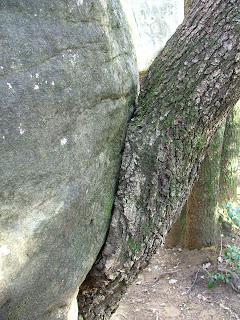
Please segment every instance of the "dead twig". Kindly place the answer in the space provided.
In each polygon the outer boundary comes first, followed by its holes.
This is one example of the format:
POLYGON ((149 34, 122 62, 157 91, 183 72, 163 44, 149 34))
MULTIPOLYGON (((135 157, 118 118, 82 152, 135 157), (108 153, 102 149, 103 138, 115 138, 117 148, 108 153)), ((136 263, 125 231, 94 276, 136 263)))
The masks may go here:
POLYGON ((196 273, 195 278, 193 283, 186 293, 187 294, 191 291, 197 280, 198 274, 201 268, 200 267, 196 273))
POLYGON ((222 257, 222 253, 223 245, 223 236, 221 233, 221 245, 219 257, 223 258, 222 257))
POLYGON ((151 287, 154 287, 158 281, 162 278, 167 275, 172 275, 170 274, 176 273, 182 270, 174 270, 172 271, 168 271, 160 274, 157 279, 156 279, 151 287))

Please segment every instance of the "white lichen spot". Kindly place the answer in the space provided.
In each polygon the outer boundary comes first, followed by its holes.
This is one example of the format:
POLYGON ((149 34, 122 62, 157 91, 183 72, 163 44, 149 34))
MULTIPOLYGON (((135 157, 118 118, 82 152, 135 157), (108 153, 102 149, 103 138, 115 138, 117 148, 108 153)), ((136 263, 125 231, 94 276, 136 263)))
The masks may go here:
POLYGON ((78 54, 73 54, 71 55, 69 60, 73 67, 74 66, 76 65, 76 60, 78 56, 78 54))
POLYGON ((235 62, 236 62, 240 61, 240 53, 237 53, 235 58, 235 62))
POLYGON ((229 51, 231 51, 233 46, 232 42, 228 41, 230 42, 226 41, 228 42, 224 42, 224 47, 229 51))
POLYGON ((5 140, 5 136, 2 136, 2 139, 5 140))
POLYGON ((25 131, 22 127, 22 126, 21 122, 18 128, 19 129, 19 133, 22 135, 23 135, 25 131))
POLYGON ((12 69, 16 68, 16 66, 14 62, 13 61, 10 67, 12 69))
POLYGON ((3 66, 0 66, 0 69, 3 69, 3 66))
POLYGON ((39 85, 37 83, 34 87, 34 90, 39 90, 39 85))
POLYGON ((36 78, 39 78, 39 74, 37 72, 35 75, 36 78))
POLYGON ((65 137, 61 139, 61 145, 63 146, 67 143, 67 139, 65 137))
POLYGON ((9 250, 7 245, 4 245, 0 247, 0 255, 2 255, 6 256, 10 254, 10 250, 9 250))
POLYGON ((76 2, 77 6, 81 6, 79 5, 83 4, 83 0, 77 0, 76 2))
POLYGON ((46 80, 45 83, 46 84, 49 82, 46 80))
POLYGON ((53 82, 52 80, 51 85, 54 86, 55 84, 54 80, 53 82))
POLYGON ((12 85, 9 83, 7 83, 8 88, 11 89, 12 89, 12 85))

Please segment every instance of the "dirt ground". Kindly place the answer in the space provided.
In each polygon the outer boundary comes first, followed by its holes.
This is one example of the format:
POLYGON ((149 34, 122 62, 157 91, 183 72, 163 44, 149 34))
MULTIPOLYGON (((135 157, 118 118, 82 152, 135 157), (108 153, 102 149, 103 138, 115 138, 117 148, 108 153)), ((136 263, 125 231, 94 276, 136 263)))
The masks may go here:
MULTIPOLYGON (((190 251, 183 249, 168 249, 160 248, 153 258, 150 264, 138 277, 128 290, 111 320, 154 320, 177 319, 190 319, 207 320, 214 319, 218 320, 223 319, 240 319, 240 294, 234 291, 229 284, 216 283, 212 289, 208 289, 208 279, 206 270, 211 270, 216 266, 219 250, 213 247, 190 251)), ((236 233, 235 236, 222 240, 225 242, 239 245, 239 237, 236 233)))

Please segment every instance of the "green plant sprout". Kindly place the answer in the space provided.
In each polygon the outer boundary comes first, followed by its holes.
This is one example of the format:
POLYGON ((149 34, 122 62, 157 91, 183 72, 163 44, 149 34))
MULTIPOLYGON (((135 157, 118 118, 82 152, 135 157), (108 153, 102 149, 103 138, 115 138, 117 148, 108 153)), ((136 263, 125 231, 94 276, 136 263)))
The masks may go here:
POLYGON ((222 207, 226 209, 228 215, 227 218, 228 220, 232 220, 232 221, 235 225, 239 227, 240 223, 240 208, 237 206, 233 207, 233 206, 232 202, 228 202, 226 205, 222 205, 222 207))
MULTIPOLYGON (((208 285, 208 289, 212 288, 216 281, 219 280, 225 283, 230 283, 232 287, 235 291, 240 292, 240 249, 236 246, 226 245, 225 247, 224 254, 222 254, 222 239, 221 242, 221 249, 220 254, 218 258, 218 267, 217 271, 213 272, 208 272, 208 276, 210 279, 208 285)), ((231 219, 234 224, 239 227, 240 223, 240 209, 238 206, 234 207, 231 201, 226 204, 221 206, 226 209, 228 216, 228 220, 231 219)))

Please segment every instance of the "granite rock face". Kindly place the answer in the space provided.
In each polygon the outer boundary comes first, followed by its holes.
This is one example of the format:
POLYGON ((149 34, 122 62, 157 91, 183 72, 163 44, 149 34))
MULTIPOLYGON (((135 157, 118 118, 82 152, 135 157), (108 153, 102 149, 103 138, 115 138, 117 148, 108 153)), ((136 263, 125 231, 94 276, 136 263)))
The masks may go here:
POLYGON ((182 21, 184 17, 184 0, 120 0, 129 23, 134 45, 135 47, 139 71, 145 71, 150 65, 159 52, 164 46, 170 37, 175 31, 178 26, 182 21))
POLYGON ((137 78, 137 70, 128 28, 118 0, 85 1, 81 0, 44 0, 40 1, 28 0, 1 0, 0 5, 0 169, 0 319, 19 320, 52 319, 77 319, 76 295, 79 287, 95 260, 104 242, 108 227, 115 186, 124 129, 131 112, 131 105, 136 96, 137 78))

